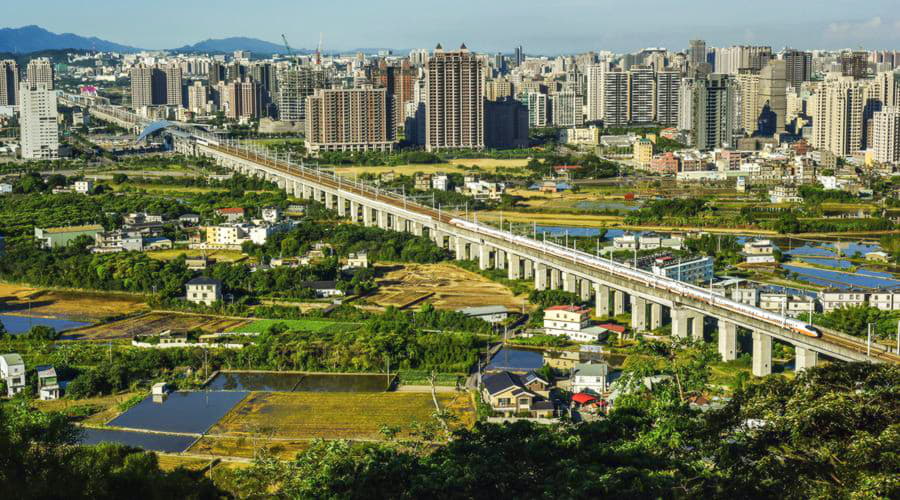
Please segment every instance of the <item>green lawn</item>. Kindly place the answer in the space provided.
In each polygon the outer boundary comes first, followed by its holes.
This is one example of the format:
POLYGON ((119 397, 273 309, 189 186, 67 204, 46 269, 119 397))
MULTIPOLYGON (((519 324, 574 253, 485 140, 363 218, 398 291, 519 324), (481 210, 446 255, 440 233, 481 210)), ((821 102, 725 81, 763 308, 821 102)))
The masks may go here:
POLYGON ((278 323, 284 323, 289 329, 316 332, 323 332, 329 330, 352 328, 358 325, 357 323, 343 322, 326 320, 308 319, 262 319, 251 322, 247 325, 235 328, 234 331, 247 332, 264 332, 271 326, 278 323))

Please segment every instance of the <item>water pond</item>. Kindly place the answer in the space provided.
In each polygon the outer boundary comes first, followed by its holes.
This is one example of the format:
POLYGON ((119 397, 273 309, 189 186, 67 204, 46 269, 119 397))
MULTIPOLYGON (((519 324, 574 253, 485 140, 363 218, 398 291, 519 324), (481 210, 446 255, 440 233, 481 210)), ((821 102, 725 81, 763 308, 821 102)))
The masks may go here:
POLYGON ((171 393, 160 402, 156 402, 153 396, 148 396, 137 405, 111 421, 108 425, 118 427, 166 432, 200 434, 205 432, 246 396, 248 392, 230 392, 180 391, 171 393))
POLYGON ((196 438, 192 436, 171 435, 142 432, 105 429, 83 429, 79 442, 85 445, 91 445, 103 443, 116 443, 141 448, 146 450, 167 453, 180 453, 185 451, 192 445, 196 438))
POLYGON ((210 390, 219 391, 258 391, 281 392, 384 392, 388 387, 388 379, 385 375, 362 374, 317 374, 245 372, 221 372, 214 377, 207 386, 210 390))
POLYGON ((900 287, 900 280, 877 276, 872 276, 871 272, 862 274, 856 274, 818 269, 812 269, 789 265, 783 265, 783 268, 791 272, 797 273, 799 280, 821 285, 844 289, 855 288, 880 288, 891 289, 900 287))
POLYGON ((0 315, 0 320, 8 333, 15 334, 19 334, 27 332, 33 326, 48 326, 53 328, 59 332, 90 325, 90 323, 81 322, 62 319, 45 318, 11 315, 0 315))

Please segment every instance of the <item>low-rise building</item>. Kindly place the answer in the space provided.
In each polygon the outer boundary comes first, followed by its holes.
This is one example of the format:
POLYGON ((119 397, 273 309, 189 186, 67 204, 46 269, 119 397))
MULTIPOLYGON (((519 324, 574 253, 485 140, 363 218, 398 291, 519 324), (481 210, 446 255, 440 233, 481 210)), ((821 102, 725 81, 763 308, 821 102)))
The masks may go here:
POLYGON ((19 354, 14 353, 0 355, 0 377, 6 383, 7 389, 7 395, 11 397, 21 392, 25 386, 25 365, 23 360, 19 354))
POLYGON ((60 396, 60 387, 58 381, 57 374, 53 366, 49 365, 36 366, 38 385, 39 398, 44 401, 51 400, 57 400, 60 396))
POLYGON ((653 143, 648 139, 642 138, 635 140, 633 147, 633 160, 638 167, 643 168, 650 168, 653 158, 653 143))
POLYGON ((798 187, 794 186, 779 184, 769 190, 769 195, 771 203, 802 203, 803 199, 799 194, 798 187))
POLYGON ((881 290, 869 294, 867 301, 869 306, 883 310, 900 310, 900 291, 891 291, 881 290))
POLYGON ((92 225, 42 228, 36 227, 34 229, 35 238, 39 243, 42 248, 52 249, 67 246, 73 241, 81 236, 88 236, 93 238, 99 233, 104 231, 103 225, 94 224, 92 225))
POLYGON ((90 194, 94 187, 93 181, 88 180, 81 180, 75 182, 73 186, 74 192, 81 194, 90 194))
POLYGON ((747 241, 743 246, 742 256, 747 264, 770 264, 775 263, 774 246, 770 240, 766 239, 758 239, 747 241))
POLYGON ((508 311, 505 306, 497 305, 488 305, 486 306, 477 306, 458 309, 457 311, 471 317, 481 319, 490 323, 499 323, 506 320, 508 316, 508 311))
POLYGON ((414 177, 414 189, 420 191, 427 191, 432 189, 432 174, 418 173, 414 177))
POLYGON ((889 254, 885 252, 881 251, 874 251, 865 254, 865 259, 869 261, 885 263, 888 263, 890 260, 889 254))
POLYGON ((143 236, 139 233, 119 230, 101 232, 94 235, 95 245, 91 249, 92 253, 113 253, 125 251, 143 251, 143 236))
POLYGON ((190 302, 202 304, 209 306, 214 303, 222 300, 222 294, 223 286, 221 281, 203 276, 192 279, 186 283, 186 299, 190 302))
POLYGON ((601 394, 607 390, 608 365, 605 363, 597 363, 589 362, 587 363, 580 363, 576 365, 571 374, 572 388, 572 392, 577 393, 586 391, 601 394))
POLYGON ((442 191, 447 191, 451 188, 449 176, 443 173, 437 173, 433 175, 431 180, 432 184, 432 189, 442 191))
POLYGON ((522 376, 510 372, 504 371, 495 374, 485 375, 482 379, 482 394, 484 401, 490 405, 492 411, 508 417, 519 416, 538 418, 549 418, 553 416, 555 408, 553 402, 547 399, 549 392, 549 382, 542 379, 532 371, 522 376))
POLYGON ((229 222, 237 222, 243 220, 245 216, 245 210, 240 207, 229 207, 227 208, 220 208, 216 209, 216 214, 223 217, 229 222))
POLYGON ((490 182, 481 180, 466 181, 464 186, 457 187, 457 192, 474 198, 477 200, 499 200, 501 196, 505 191, 505 185, 501 183, 490 182))
POLYGON ((359 252, 357 253, 351 253, 348 255, 347 262, 343 269, 347 270, 350 269, 363 269, 369 267, 369 261, 366 252, 359 252))
POLYGON ((564 336, 574 341, 583 342, 596 342, 606 337, 608 333, 606 329, 593 325, 589 309, 577 306, 563 305, 549 307, 544 310, 544 332, 549 335, 558 336, 564 336))
POLYGON ((277 207, 266 207, 261 210, 261 216, 263 221, 274 224, 279 222, 281 218, 281 209, 277 207))
POLYGON ((183 226, 194 226, 200 223, 200 216, 197 214, 184 214, 179 217, 179 223, 183 226))
POLYGON ((708 256, 702 257, 677 258, 670 256, 663 256, 655 259, 652 265, 651 269, 654 274, 681 281, 691 283, 706 283, 713 279, 714 275, 714 259, 708 256))
POLYGON ((832 289, 823 291, 819 294, 819 298, 822 304, 822 308, 824 312, 829 312, 838 308, 859 306, 867 304, 867 297, 865 292, 857 290, 837 290, 832 289))
POLYGON ((344 294, 341 290, 337 288, 337 282, 332 280, 325 280, 321 281, 306 281, 300 283, 300 287, 312 289, 315 293, 317 297, 324 298, 343 296, 344 294))

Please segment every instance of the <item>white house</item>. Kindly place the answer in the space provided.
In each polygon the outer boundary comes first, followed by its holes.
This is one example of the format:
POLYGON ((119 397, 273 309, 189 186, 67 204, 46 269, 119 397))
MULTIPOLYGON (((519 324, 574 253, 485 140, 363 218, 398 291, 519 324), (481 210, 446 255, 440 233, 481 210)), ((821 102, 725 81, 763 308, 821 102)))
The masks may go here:
POLYGON ((74 182, 74 192, 82 194, 88 194, 92 191, 93 187, 93 182, 88 180, 83 180, 74 182))
POLYGON ((13 189, 13 185, 8 183, 0 183, 0 195, 8 194, 12 193, 13 189))
POLYGON ((262 209, 262 219, 267 222, 272 223, 276 223, 280 220, 281 216, 281 210, 277 207, 268 207, 262 209))
POLYGON ((186 298, 189 302, 208 305, 208 306, 222 299, 222 284, 220 281, 206 277, 199 277, 191 280, 186 283, 186 298))
POLYGON ((36 366, 38 382, 39 398, 44 401, 51 400, 57 400, 60 396, 60 388, 58 382, 57 374, 53 366, 48 365, 36 366))
POLYGON ((599 394, 605 392, 607 388, 608 366, 606 363, 578 363, 572 371, 572 392, 576 393, 588 391, 599 394))
POLYGON ((0 355, 0 376, 6 383, 8 396, 12 397, 16 394, 20 393, 25 387, 25 366, 21 356, 15 353, 0 355))
POLYGON ((443 173, 436 173, 431 177, 432 188, 433 190, 448 191, 450 188, 450 183, 448 175, 443 173))
POLYGON ((590 319, 590 310, 577 306, 558 305, 550 307, 544 310, 544 332, 549 335, 567 337, 572 340, 580 342, 594 342, 598 341, 607 334, 607 330, 593 325, 590 319))
POLYGON ((349 254, 347 260, 347 264, 341 269, 349 269, 366 268, 370 265, 367 257, 367 253, 363 252, 358 253, 353 253, 349 254))
POLYGON ((743 246, 742 256, 744 257, 746 263, 751 264, 768 264, 775 263, 774 251, 774 247, 771 240, 765 239, 747 241, 743 246))

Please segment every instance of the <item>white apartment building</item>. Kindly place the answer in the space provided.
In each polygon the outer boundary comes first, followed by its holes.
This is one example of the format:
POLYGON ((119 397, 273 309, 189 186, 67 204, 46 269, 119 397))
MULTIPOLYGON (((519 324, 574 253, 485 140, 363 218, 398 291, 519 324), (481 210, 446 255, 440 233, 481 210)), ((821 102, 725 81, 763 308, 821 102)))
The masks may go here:
POLYGON ((21 153, 23 159, 46 160, 59 159, 59 144, 57 118, 57 106, 56 95, 44 83, 33 87, 26 82, 22 82, 19 93, 20 105, 21 153))
POLYGON ((670 256, 656 258, 652 266, 652 272, 657 275, 689 283, 705 283, 710 281, 714 276, 714 261, 712 257, 699 257, 684 259, 677 259, 670 256))
POLYGON ((529 92, 526 96, 526 100, 528 108, 528 119, 530 128, 541 127, 546 127, 548 123, 548 99, 547 95, 539 92, 529 92))
POLYGON ((822 304, 823 311, 828 312, 839 308, 865 305, 867 302, 867 297, 865 293, 860 291, 846 290, 828 290, 819 294, 819 299, 822 304))
POLYGON ((874 115, 874 131, 873 135, 874 157, 875 161, 883 163, 900 163, 900 106, 891 106, 883 109, 874 115))
POLYGON ((574 341, 581 342, 596 342, 608 331, 603 328, 593 326, 590 317, 590 310, 577 306, 558 305, 550 307, 544 310, 544 330, 546 334, 556 336, 564 336, 574 341))
POLYGON ((774 247, 771 240, 766 239, 749 241, 744 244, 742 254, 747 264, 767 264, 775 262, 774 251, 774 247))
POLYGON ((11 397, 21 392, 25 386, 25 367, 24 362, 20 355, 14 353, 0 355, 0 377, 6 382, 7 388, 7 395, 11 397))

